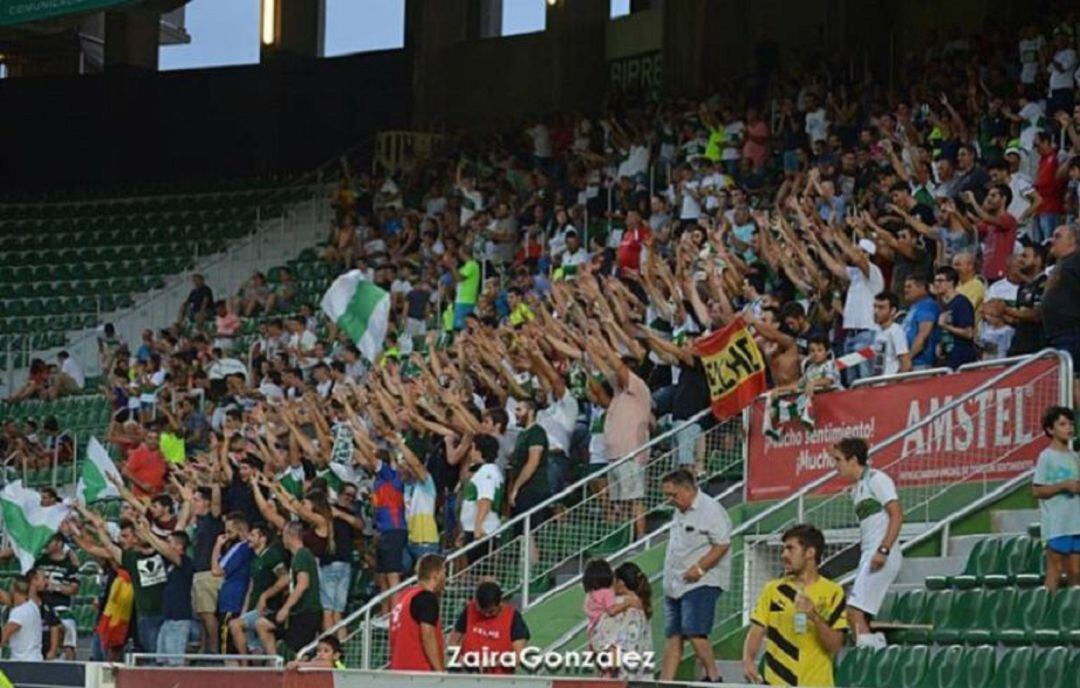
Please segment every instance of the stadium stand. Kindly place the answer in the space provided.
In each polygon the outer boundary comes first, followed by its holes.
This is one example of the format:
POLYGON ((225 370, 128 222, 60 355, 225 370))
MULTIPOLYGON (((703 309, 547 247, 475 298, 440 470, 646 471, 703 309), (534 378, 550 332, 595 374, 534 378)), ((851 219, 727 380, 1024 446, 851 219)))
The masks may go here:
MULTIPOLYGON (((906 559, 874 621, 888 647, 848 646, 835 657, 834 685, 850 687, 1000 688, 1080 685, 1080 587, 1045 588, 1046 550, 1030 498, 1034 462, 1046 443, 1039 417, 1046 407, 1074 405, 1073 330, 1031 334, 1029 312, 1072 275, 1076 257, 1075 192, 1064 198, 1071 156, 1080 151, 1080 111, 1002 116, 989 95, 964 90, 965 71, 950 62, 941 88, 955 97, 913 116, 910 101, 816 104, 813 88, 778 103, 768 126, 753 108, 744 119, 729 102, 626 103, 600 118, 555 116, 497 136, 422 134, 424 155, 376 142, 297 182, 167 196, 119 193, 0 204, 0 369, 32 377, 26 398, 1 403, 4 506, 43 515, 57 496, 76 501, 90 489, 104 494, 60 527, 79 591, 63 602, 80 635, 77 658, 121 659, 128 639, 102 646, 123 572, 137 578, 130 648, 146 662, 208 662, 221 650, 240 662, 258 639, 289 660, 312 656, 320 639, 341 638, 344 665, 371 672, 392 663, 393 603, 416 582, 409 573, 426 551, 448 554, 437 622, 450 634, 481 579, 494 578, 528 624, 533 645, 560 651, 587 649, 594 639, 582 586, 591 560, 631 563, 654 584, 649 647, 663 650, 666 556, 678 507, 660 488, 671 469, 686 469, 697 490, 732 515, 724 557, 732 572, 715 606, 709 639, 725 678, 746 672, 739 654, 757 595, 782 571, 782 532, 812 522, 825 533, 822 571, 845 586, 860 573, 860 514, 832 468, 834 444, 846 436, 869 438, 872 465, 895 483, 904 523, 893 545, 906 559), (230 269, 228 281, 210 272, 215 312, 204 321, 174 316, 202 259, 226 260, 231 241, 259 242, 260 219, 273 216, 294 243, 230 269), (710 407, 728 384, 702 347, 718 329, 740 338, 757 368, 732 384, 763 383, 738 411, 717 422, 710 407), (1012 217, 1005 191, 1028 170, 1062 198, 1062 214, 1048 229, 1032 207, 1012 217), (462 501, 481 499, 474 477, 490 463, 498 465, 492 526, 463 523, 462 501), (77 342, 89 377, 69 396, 62 368, 35 362, 77 342), (235 593, 282 580, 261 557, 288 548, 290 583, 274 601, 235 593), (386 310, 346 300, 362 313, 329 314, 335 290, 350 284, 386 310), (194 558, 197 575, 226 581, 209 604, 207 588, 180 577, 194 558), (169 659, 161 621, 191 622, 169 659), (1056 135, 1061 156, 1046 136, 1019 143, 1020 118, 1056 135), (176 530, 192 538, 191 556, 170 549, 176 530), (278 605, 300 586, 302 572, 309 588, 277 618, 278 605), (1006 159, 1005 180, 992 185, 984 168, 1006 159), (127 312, 123 336, 95 332, 127 312), (175 298, 162 306, 149 295, 169 289, 175 298), (107 456, 91 455, 91 438, 105 442, 107 456), (952 179, 947 160, 972 164, 952 179), (299 227, 314 190, 319 208, 299 227)), ((17 524, 7 529, 0 589, 13 591, 25 565, 17 524)), ((689 652, 678 657, 680 679, 714 674, 689 652)), ((973 47, 968 38, 940 54, 1000 53, 1010 41, 973 47)), ((910 63, 933 73, 940 55, 930 52, 910 63)), ((1070 319, 1059 293, 1046 318, 1070 319)))

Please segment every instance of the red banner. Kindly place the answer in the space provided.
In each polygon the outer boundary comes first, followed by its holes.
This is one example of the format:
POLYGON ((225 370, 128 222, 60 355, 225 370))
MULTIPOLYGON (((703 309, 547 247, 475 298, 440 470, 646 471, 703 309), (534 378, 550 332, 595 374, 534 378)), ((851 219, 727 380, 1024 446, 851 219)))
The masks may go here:
MULTIPOLYGON (((888 472, 899 487, 954 482, 976 467, 1003 459, 986 479, 1006 480, 1030 468, 1047 441, 1041 430, 1041 417, 1046 407, 1058 403, 1060 367, 1056 358, 1027 365, 1006 376, 965 403, 884 447, 873 456, 873 465, 888 472)), ((871 446, 915 424, 1002 372, 1000 367, 814 395, 812 411, 816 426, 811 430, 795 424, 784 426, 778 440, 769 439, 761 432, 765 400, 757 398, 752 408, 748 447, 747 500, 772 500, 784 498, 833 469, 829 451, 839 439, 852 436, 864 438, 871 446)), ((823 493, 840 491, 844 484, 837 479, 822 487, 823 493)))
POLYGON ((752 403, 755 398, 766 390, 765 364, 761 352, 741 317, 737 317, 721 330, 695 341, 694 346, 695 354, 701 358, 710 390, 711 408, 716 418, 723 419, 736 415, 752 403))

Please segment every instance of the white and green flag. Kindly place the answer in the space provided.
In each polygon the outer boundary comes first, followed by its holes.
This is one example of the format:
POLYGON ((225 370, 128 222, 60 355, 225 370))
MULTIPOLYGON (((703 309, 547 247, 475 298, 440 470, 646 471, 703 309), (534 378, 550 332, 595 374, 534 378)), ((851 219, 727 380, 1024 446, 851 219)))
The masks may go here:
POLYGON ((365 358, 374 363, 382 349, 388 329, 390 306, 389 294, 369 280, 365 279, 361 271, 353 270, 337 278, 326 292, 321 301, 321 308, 357 345, 365 358))
POLYGON ((122 481, 121 474, 103 446, 97 439, 92 437, 87 446, 87 457, 83 463, 76 491, 77 499, 85 505, 99 500, 120 497, 119 493, 115 485, 109 479, 109 475, 118 481, 122 481))
POLYGON ((59 504, 46 507, 41 505, 40 495, 37 491, 23 487, 21 480, 7 485, 0 493, 0 511, 3 517, 3 527, 8 541, 20 563, 21 571, 25 572, 31 568, 51 537, 58 531, 61 524, 69 514, 70 509, 67 505, 59 504))

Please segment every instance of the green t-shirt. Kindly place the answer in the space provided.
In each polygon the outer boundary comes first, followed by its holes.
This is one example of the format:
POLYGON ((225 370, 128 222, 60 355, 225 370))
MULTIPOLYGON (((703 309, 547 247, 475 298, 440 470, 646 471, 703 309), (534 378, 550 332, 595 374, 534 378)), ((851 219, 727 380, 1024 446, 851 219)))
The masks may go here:
POLYGON ((185 440, 181 437, 168 432, 160 434, 159 447, 162 454, 166 461, 171 464, 183 464, 186 460, 186 451, 185 440))
POLYGON ((134 609, 142 617, 162 616, 163 599, 167 575, 165 561, 159 553, 145 554, 132 550, 123 550, 120 564, 131 576, 134 589, 134 609))
POLYGON ((537 422, 519 433, 510 460, 515 482, 527 463, 530 448, 538 445, 543 447, 539 464, 536 470, 528 481, 519 489, 519 496, 526 495, 534 497, 545 497, 549 495, 550 489, 547 477, 546 461, 549 444, 546 431, 537 422))
POLYGON ((461 280, 457 285, 457 290, 455 300, 456 303, 466 305, 475 305, 478 299, 481 277, 481 272, 479 264, 476 260, 470 259, 463 264, 459 270, 459 276, 461 280))
MULTIPOLYGON (((279 574, 285 570, 284 553, 278 542, 270 545, 253 559, 250 566, 251 590, 248 609, 255 609, 260 596, 276 582, 279 574)), ((268 601, 268 609, 275 610, 281 607, 282 597, 280 593, 268 601)))
POLYGON ((290 570, 290 592, 296 588, 299 573, 303 572, 308 574, 309 585, 299 600, 290 611, 290 615, 296 615, 315 612, 319 614, 322 610, 320 603, 319 576, 317 561, 311 551, 304 546, 294 554, 290 570))

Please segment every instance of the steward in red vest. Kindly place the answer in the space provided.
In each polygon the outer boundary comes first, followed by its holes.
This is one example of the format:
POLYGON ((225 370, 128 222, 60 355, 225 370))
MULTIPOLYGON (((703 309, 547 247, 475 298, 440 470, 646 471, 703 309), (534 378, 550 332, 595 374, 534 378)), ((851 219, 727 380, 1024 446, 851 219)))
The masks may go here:
POLYGON ((395 598, 391 609, 389 635, 390 656, 389 669, 401 671, 445 671, 445 645, 439 617, 439 597, 446 584, 445 560, 441 555, 425 554, 418 563, 417 570, 419 584, 406 589, 395 598))
POLYGON ((517 661, 529 638, 529 631, 519 612, 511 604, 502 602, 502 591, 496 583, 488 581, 479 584, 473 600, 469 601, 465 609, 458 618, 450 637, 450 645, 459 647, 456 657, 459 668, 467 672, 502 674, 513 674, 517 661))

